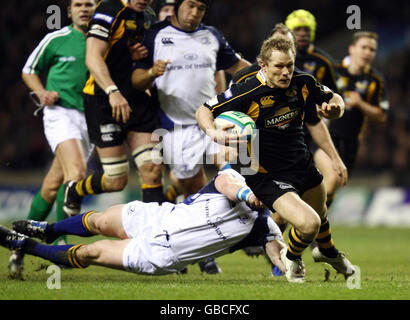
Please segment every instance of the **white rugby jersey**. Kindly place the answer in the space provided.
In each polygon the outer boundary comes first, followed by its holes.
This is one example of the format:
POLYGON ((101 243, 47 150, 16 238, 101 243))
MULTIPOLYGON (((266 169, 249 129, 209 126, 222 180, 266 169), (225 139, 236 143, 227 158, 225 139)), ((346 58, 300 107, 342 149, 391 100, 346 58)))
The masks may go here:
POLYGON ((148 50, 149 54, 147 58, 134 63, 134 69, 140 68, 147 69, 151 68, 154 62, 159 59, 172 61, 167 66, 165 74, 157 78, 154 83, 153 94, 159 100, 161 124, 163 128, 172 128, 176 125, 186 125, 197 124, 195 117, 196 110, 206 101, 216 95, 215 71, 219 70, 228 69, 240 60, 239 56, 230 46, 220 32, 216 28, 202 24, 195 31, 187 32, 173 26, 168 19, 152 26, 145 35, 144 44, 148 50))
MULTIPOLYGON (((189 197, 182 203, 175 205, 174 209, 163 215, 160 230, 167 235, 169 246, 178 262, 185 265, 194 263, 210 256, 219 256, 249 246, 260 246, 271 240, 283 240, 279 229, 272 219, 269 211, 265 209, 256 211, 252 209, 244 202, 234 203, 216 190, 213 180, 197 193, 189 197)), ((232 169, 222 171, 228 173, 238 179, 244 179, 241 175, 232 169)))

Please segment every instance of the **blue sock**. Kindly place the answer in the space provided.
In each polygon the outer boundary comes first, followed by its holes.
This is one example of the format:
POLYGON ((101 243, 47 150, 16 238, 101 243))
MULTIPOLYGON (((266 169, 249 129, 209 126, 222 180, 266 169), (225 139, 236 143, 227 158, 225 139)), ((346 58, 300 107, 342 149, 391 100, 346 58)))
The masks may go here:
POLYGON ((67 253, 69 249, 75 245, 46 245, 38 242, 32 239, 27 239, 24 249, 24 252, 50 261, 58 265, 62 265, 72 267, 69 261, 67 253))
POLYGON ((93 212, 88 212, 86 213, 80 214, 63 220, 55 223, 51 224, 49 229, 47 231, 53 235, 60 236, 69 234, 71 235, 75 235, 83 237, 89 237, 94 235, 85 227, 87 216, 93 212))

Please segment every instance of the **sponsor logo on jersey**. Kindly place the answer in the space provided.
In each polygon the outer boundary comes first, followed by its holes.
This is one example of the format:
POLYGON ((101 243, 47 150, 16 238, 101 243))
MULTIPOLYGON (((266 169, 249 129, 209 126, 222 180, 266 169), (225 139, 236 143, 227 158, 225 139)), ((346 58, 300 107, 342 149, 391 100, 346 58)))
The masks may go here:
POLYGON ((300 109, 291 110, 290 107, 284 107, 280 109, 273 115, 274 116, 265 119, 265 127, 276 127, 279 129, 284 129, 288 127, 290 122, 297 117, 300 113, 300 109))
POLYGON ((165 37, 161 39, 161 43, 166 46, 173 45, 174 45, 174 43, 172 39, 173 38, 167 37, 165 37))
POLYGON ((74 56, 71 56, 67 57, 60 57, 58 60, 61 62, 72 62, 76 61, 76 58, 74 56))
POLYGON ((113 22, 114 18, 114 17, 104 14, 100 13, 96 13, 93 17, 93 19, 98 20, 102 20, 110 24, 113 22))
POLYGON ((273 96, 265 96, 260 99, 261 108, 266 108, 275 106, 274 105, 275 101, 273 96))
POLYGON ((190 61, 198 59, 199 55, 198 57, 198 54, 194 53, 188 53, 184 55, 184 57, 185 59, 190 61))
POLYGON ((313 74, 316 68, 316 63, 314 62, 305 62, 303 65, 303 67, 304 71, 308 73, 313 74))
POLYGON ((226 99, 230 99, 233 95, 230 87, 229 89, 224 92, 224 96, 226 99))
POLYGON ((369 84, 370 83, 366 80, 362 80, 364 81, 357 81, 355 84, 356 91, 360 93, 365 93, 369 84))
POLYGON ((279 181, 273 180, 274 183, 281 189, 289 189, 293 188, 293 186, 289 184, 279 181))
POLYGON ((135 20, 125 20, 125 25, 126 29, 133 30, 137 30, 137 24, 135 20))

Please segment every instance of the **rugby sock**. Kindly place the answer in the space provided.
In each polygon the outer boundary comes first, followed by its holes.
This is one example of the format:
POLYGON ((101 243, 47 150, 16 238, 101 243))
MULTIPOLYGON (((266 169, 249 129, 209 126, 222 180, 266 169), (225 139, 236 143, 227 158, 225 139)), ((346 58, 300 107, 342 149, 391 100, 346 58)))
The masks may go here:
POLYGON ((301 259, 302 252, 308 247, 311 241, 308 241, 301 238, 301 237, 297 232, 293 225, 288 234, 288 248, 287 252, 286 257, 291 260, 301 259))
POLYGON ((182 194, 174 185, 170 186, 168 190, 166 191, 165 196, 166 201, 173 203, 175 203, 178 196, 182 194))
POLYGON ((338 254, 338 250, 334 247, 334 242, 331 236, 331 230, 329 222, 327 217, 321 219, 321 224, 318 235, 317 234, 316 241, 321 252, 326 256, 330 258, 335 258, 338 254))
POLYGON ((87 176, 81 180, 80 180, 73 184, 69 191, 70 195, 69 196, 79 197, 83 197, 86 195, 91 195, 100 194, 106 191, 104 189, 104 184, 105 176, 104 172, 98 172, 87 176))
POLYGON ((78 248, 82 246, 82 244, 78 245, 60 245, 54 246, 42 244, 38 242, 33 239, 27 239, 24 248, 24 252, 50 261, 56 264, 74 268, 83 268, 87 267, 81 264, 80 264, 76 256, 76 252, 78 248))
MULTIPOLYGON (((62 184, 58 190, 57 194, 56 203, 56 220, 57 222, 62 220, 66 218, 66 216, 63 210, 64 200, 64 184, 62 184)), ((63 242, 67 243, 67 237, 68 236, 64 235, 55 240, 53 244, 55 245, 59 244, 60 241, 65 241, 63 242)))
POLYGON ((47 225, 46 234, 53 236, 60 236, 69 234, 71 235, 75 235, 83 237, 89 237, 95 235, 91 230, 87 220, 90 215, 97 211, 90 211, 85 213, 77 215, 71 217, 55 223, 47 225))
POLYGON ((41 195, 41 191, 39 191, 35 196, 33 199, 27 219, 32 220, 39 221, 45 221, 50 212, 53 206, 53 203, 50 203, 45 200, 41 195))
POLYGON ((152 185, 144 184, 143 183, 141 187, 142 189, 142 201, 146 203, 151 202, 157 202, 161 203, 165 201, 165 198, 163 192, 163 188, 162 184, 152 185))

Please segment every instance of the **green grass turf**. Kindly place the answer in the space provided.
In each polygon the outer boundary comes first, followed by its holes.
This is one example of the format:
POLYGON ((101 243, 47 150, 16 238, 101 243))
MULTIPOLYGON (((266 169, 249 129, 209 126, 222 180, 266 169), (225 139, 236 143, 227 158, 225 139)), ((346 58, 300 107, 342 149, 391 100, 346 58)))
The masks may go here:
MULTIPOLYGON (((410 229, 346 227, 333 227, 333 233, 336 245, 339 249, 345 252, 354 265, 359 265, 361 273, 360 289, 349 289, 343 276, 336 275, 332 268, 330 281, 324 282, 325 264, 313 263, 309 248, 303 255, 307 271, 305 284, 289 284, 284 277, 271 277, 269 266, 263 257, 254 258, 247 257, 242 251, 218 258, 219 265, 223 270, 223 274, 213 275, 201 274, 197 265, 189 266, 187 275, 145 276, 93 266, 85 270, 65 269, 61 271, 61 289, 47 289, 47 280, 52 274, 46 272, 45 266, 50 265, 47 261, 27 255, 25 260, 24 281, 13 280, 9 279, 7 265, 10 251, 0 247, 0 300, 29 299, 66 300, 70 299, 79 300, 91 299, 96 300, 126 300, 130 299, 147 300, 285 300, 291 299, 316 300, 410 300, 410 229)), ((68 237, 71 243, 80 243, 85 240, 76 237, 68 237)), ((92 238, 88 238, 84 242, 89 242, 92 238)))

